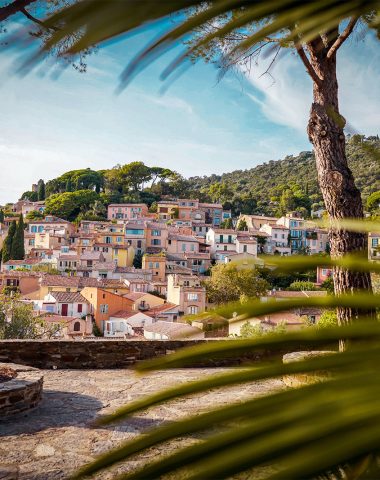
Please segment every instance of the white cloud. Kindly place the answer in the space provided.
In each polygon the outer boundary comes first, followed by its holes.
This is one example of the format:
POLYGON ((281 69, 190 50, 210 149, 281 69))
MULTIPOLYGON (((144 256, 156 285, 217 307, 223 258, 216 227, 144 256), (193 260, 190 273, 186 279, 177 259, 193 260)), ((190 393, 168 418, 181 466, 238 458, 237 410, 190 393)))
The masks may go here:
MULTIPOLYGON (((378 80, 380 72, 379 61, 380 57, 379 46, 370 35, 366 41, 357 46, 353 40, 338 52, 338 73, 340 89, 340 109, 350 125, 356 130, 366 135, 379 133, 380 127, 380 92, 378 80)), ((271 71, 271 75, 260 76, 262 71, 253 70, 247 77, 255 89, 255 94, 247 92, 248 97, 259 106, 266 117, 277 124, 284 125, 300 131, 305 132, 310 107, 312 100, 312 84, 300 60, 295 55, 287 54, 277 60, 271 71)))
POLYGON ((147 102, 161 107, 178 110, 181 110, 185 112, 190 115, 194 114, 193 113, 193 108, 190 103, 178 97, 167 95, 158 96, 150 95, 143 93, 136 94, 142 99, 147 102))

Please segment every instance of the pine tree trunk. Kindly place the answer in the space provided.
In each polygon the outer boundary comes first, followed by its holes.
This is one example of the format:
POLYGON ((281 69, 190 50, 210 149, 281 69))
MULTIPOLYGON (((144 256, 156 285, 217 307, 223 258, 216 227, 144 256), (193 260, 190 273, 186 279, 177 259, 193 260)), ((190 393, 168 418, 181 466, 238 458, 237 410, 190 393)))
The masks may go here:
MULTIPOLYGON (((319 82, 313 81, 313 100, 308 127, 309 138, 314 146, 318 179, 327 211, 331 219, 363 218, 363 208, 360 192, 356 186, 352 173, 348 166, 345 150, 344 119, 339 113, 338 94, 338 85, 336 73, 336 55, 327 58, 325 49, 319 44, 308 44, 311 65, 322 80, 319 82)), ((340 229, 330 229, 331 257, 336 258, 352 252, 361 252, 367 256, 367 235, 340 229)), ((335 295, 346 294, 361 290, 372 290, 370 275, 366 273, 348 271, 337 267, 333 274, 335 295)), ((351 323, 358 315, 358 311, 347 309, 338 309, 338 321, 340 325, 351 323)))

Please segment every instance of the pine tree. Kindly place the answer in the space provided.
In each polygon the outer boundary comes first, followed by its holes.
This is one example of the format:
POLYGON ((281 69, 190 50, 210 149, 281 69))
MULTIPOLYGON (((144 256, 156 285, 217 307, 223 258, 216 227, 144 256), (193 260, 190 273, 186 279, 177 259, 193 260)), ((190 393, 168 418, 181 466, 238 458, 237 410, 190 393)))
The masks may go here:
POLYGON ((13 240, 16 230, 16 221, 13 221, 9 227, 8 232, 8 234, 4 241, 2 252, 2 262, 4 263, 11 259, 11 252, 13 240))
POLYGON ((11 260, 22 260, 25 258, 24 237, 24 223, 22 214, 20 214, 19 221, 12 241, 11 250, 11 260))
POLYGON ((41 201, 45 200, 45 184, 43 180, 41 178, 38 183, 38 201, 41 201))

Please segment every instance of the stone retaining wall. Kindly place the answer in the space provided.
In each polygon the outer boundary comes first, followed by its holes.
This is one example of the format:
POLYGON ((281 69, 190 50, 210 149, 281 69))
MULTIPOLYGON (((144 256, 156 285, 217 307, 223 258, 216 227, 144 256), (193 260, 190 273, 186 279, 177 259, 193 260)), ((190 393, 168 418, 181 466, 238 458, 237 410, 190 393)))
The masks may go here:
MULTIPOLYGON (((331 372, 327 371, 311 371, 311 372, 292 374, 283 376, 283 381, 288 387, 295 388, 312 384, 314 383, 326 381, 328 379, 332 376, 331 372)), ((337 352, 331 350, 325 351, 301 351, 289 353, 284 355, 283 359, 283 363, 286 364, 310 359, 323 356, 330 355, 337 352)))
POLYGON ((0 367, 3 366, 9 367, 17 373, 17 376, 13 379, 0 384, 0 417, 22 412, 34 408, 39 402, 41 400, 43 384, 43 376, 38 369, 21 365, 11 364, 0 364, 0 367))
MULTIPOLYGON (((122 368, 133 364, 137 361, 165 355, 184 347, 207 343, 214 340, 153 341, 142 341, 104 340, 93 340, 64 341, 60 340, 8 340, 0 341, 0 362, 12 362, 45 369, 50 368, 90 369, 103 368, 122 368)), ((237 365, 247 361, 258 361, 275 357, 280 358, 285 353, 299 349, 293 347, 287 351, 248 351, 244 354, 239 354, 239 357, 219 358, 212 359, 188 366, 203 367, 237 365)), ((216 340, 221 342, 234 340, 216 340)))

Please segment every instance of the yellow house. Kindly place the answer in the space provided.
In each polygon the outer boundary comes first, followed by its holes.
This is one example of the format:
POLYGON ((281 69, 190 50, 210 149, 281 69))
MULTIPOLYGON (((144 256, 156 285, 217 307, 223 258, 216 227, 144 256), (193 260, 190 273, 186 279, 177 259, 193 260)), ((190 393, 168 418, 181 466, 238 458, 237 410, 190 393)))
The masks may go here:
POLYGON ((129 288, 123 282, 116 280, 104 279, 100 280, 95 278, 77 277, 65 277, 58 275, 47 275, 41 278, 39 291, 38 294, 38 299, 43 299, 49 292, 82 292, 84 288, 101 288, 107 292, 116 294, 123 295, 129 292, 129 288))
POLYGON ((149 310, 155 307, 157 307, 166 303, 165 300, 155 295, 145 292, 132 292, 122 296, 133 302, 132 306, 132 310, 136 311, 141 310, 139 311, 149 310))
POLYGON ((117 267, 132 267, 135 254, 134 246, 130 245, 122 246, 114 245, 112 247, 112 260, 117 262, 117 267))
POLYGON ((152 277, 153 281, 165 282, 166 277, 166 253, 160 254, 145 254, 142 259, 142 270, 148 270, 152 271, 152 277))

